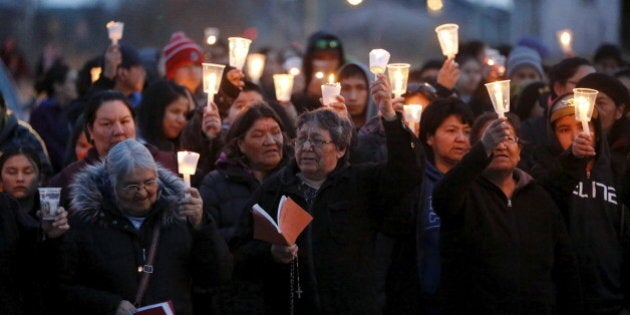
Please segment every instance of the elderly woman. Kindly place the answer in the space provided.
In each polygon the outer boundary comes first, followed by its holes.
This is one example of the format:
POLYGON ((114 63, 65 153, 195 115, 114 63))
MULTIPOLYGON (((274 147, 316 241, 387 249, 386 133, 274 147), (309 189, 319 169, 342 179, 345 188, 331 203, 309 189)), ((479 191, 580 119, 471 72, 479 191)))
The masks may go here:
POLYGON ((580 295, 576 261, 560 212, 550 195, 526 173, 516 167, 520 157, 521 148, 517 136, 518 124, 510 114, 507 119, 496 119, 496 114, 488 113, 479 117, 473 126, 471 134, 472 147, 469 153, 442 178, 433 191, 433 206, 441 221, 442 285, 445 300, 444 314, 554 314, 561 310, 573 315, 578 312, 567 308, 578 307, 580 295))
MULTIPOLYGON (((62 187, 62 204, 67 207, 70 203, 67 188, 74 178, 75 174, 83 170, 86 166, 96 164, 104 158, 112 147, 123 140, 136 138, 135 114, 127 97, 120 92, 109 90, 97 93, 89 100, 83 114, 85 119, 85 128, 88 138, 93 147, 88 152, 87 156, 83 159, 70 164, 48 182, 48 186, 57 187, 62 187)), ((155 146, 147 145, 152 155, 162 165, 175 172, 177 171, 177 165, 174 155, 159 151, 155 146)))
MULTIPOLYGON (((285 165, 290 155, 291 148, 287 142, 283 125, 273 109, 264 103, 259 102, 252 105, 236 119, 227 133, 226 139, 227 143, 216 163, 216 169, 205 176, 200 187, 200 192, 203 200, 205 213, 213 216, 216 221, 221 235, 228 243, 236 234, 242 217, 246 210, 246 205, 254 192, 266 178, 285 165)), ((258 308, 244 302, 252 300, 250 294, 256 287, 247 282, 233 281, 229 287, 222 288, 219 295, 214 300, 221 308, 233 313, 240 313, 254 311, 258 308), (246 286, 251 289, 242 289, 246 286)), ((242 272, 236 270, 234 278, 241 278, 242 272)))
POLYGON ((292 246, 271 245, 257 241, 251 241, 239 249, 238 253, 247 254, 263 277, 266 314, 286 314, 292 311, 299 314, 377 314, 373 273, 374 264, 373 255, 374 239, 381 219, 387 209, 421 180, 421 167, 417 165, 411 143, 411 134, 404 129, 400 118, 392 108, 390 87, 384 76, 379 75, 371 90, 379 106, 386 132, 388 149, 397 154, 391 154, 387 164, 356 167, 348 163, 348 153, 353 127, 349 120, 328 109, 320 109, 300 115, 295 143, 295 160, 267 179, 252 198, 274 218, 282 194, 290 197, 315 218, 292 246))
POLYGON ((60 275, 68 313, 85 314, 133 314, 138 306, 150 305, 171 300, 177 314, 192 314, 192 285, 207 288, 217 284, 229 276, 230 262, 227 247, 218 234, 211 218, 203 215, 202 201, 197 190, 193 188, 186 188, 182 180, 158 165, 147 148, 135 140, 130 139, 121 142, 110 150, 104 162, 90 166, 77 175, 77 179, 72 185, 72 205, 76 212, 73 218, 73 229, 64 240, 62 255, 65 261, 60 275))
POLYGON ((228 132, 226 138, 226 145, 216 164, 217 169, 206 175, 200 187, 200 191, 204 204, 205 211, 214 217, 221 234, 228 242, 234 236, 247 202, 253 193, 268 176, 280 167, 286 164, 287 154, 290 149, 285 139, 284 128, 276 113, 266 104, 260 102, 253 105, 238 117, 228 132))

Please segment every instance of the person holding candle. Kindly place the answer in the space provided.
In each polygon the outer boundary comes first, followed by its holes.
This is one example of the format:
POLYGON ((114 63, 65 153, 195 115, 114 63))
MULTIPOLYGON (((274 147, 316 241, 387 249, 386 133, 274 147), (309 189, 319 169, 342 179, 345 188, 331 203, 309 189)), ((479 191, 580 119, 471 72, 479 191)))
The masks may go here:
POLYGON ((4 249, 0 255, 3 259, 0 270, 0 293, 1 297, 0 312, 4 314, 50 314, 55 306, 56 297, 54 281, 53 264, 50 264, 51 268, 42 268, 42 262, 54 260, 59 239, 69 228, 67 221, 67 213, 63 207, 59 207, 54 220, 42 220, 41 216, 38 189, 42 179, 41 168, 41 163, 35 151, 28 147, 14 146, 4 151, 0 158, 0 190, 15 200, 9 205, 2 202, 1 213, 15 215, 15 222, 19 227, 19 235, 7 235, 11 232, 5 229, 10 222, 0 220, 3 227, 0 232, 4 243, 0 247, 4 249), (10 251, 16 247, 4 246, 15 240, 14 236, 22 239, 18 253, 19 267, 9 275, 4 273, 9 269, 6 263, 14 253, 10 251), (22 302, 21 313, 17 313, 7 310, 12 306, 22 302), (44 234, 47 239, 45 243, 41 241, 44 234), (16 299, 10 302, 5 300, 5 298, 16 299), (13 296, 17 291, 21 298, 13 296), (11 293, 5 290, 10 289, 11 293))
POLYGON ((369 94, 369 84, 371 75, 366 67, 358 63, 351 62, 344 65, 340 68, 337 74, 338 79, 341 85, 341 96, 344 97, 346 106, 351 119, 356 129, 360 129, 366 122, 377 114, 377 109, 375 105, 372 101, 369 94))
POLYGON ((331 73, 336 73, 341 66, 345 63, 345 56, 343 46, 339 37, 326 31, 321 30, 312 34, 308 39, 306 51, 303 58, 302 67, 302 73, 305 79, 304 90, 300 93, 292 97, 294 103, 297 109, 298 114, 302 113, 306 111, 321 107, 319 100, 321 96, 321 84, 325 83, 331 73))
POLYGON ((94 82, 90 90, 90 94, 94 94, 100 91, 112 89, 121 92, 128 97, 133 107, 137 107, 141 101, 141 93, 144 87, 146 78, 146 72, 142 64, 142 61, 138 52, 134 47, 124 44, 118 45, 110 45, 107 50, 104 56, 104 65, 103 70, 98 80, 94 82))
POLYGON ((544 115, 532 118, 523 122, 521 126, 520 134, 524 144, 524 148, 521 161, 518 166, 527 171, 530 170, 533 164, 532 159, 532 153, 545 145, 548 138, 547 118, 550 104, 560 95, 573 92, 571 91, 582 78, 591 73, 595 72, 595 69, 588 60, 578 57, 571 57, 563 60, 550 68, 549 75, 549 88, 548 95, 541 97, 545 111, 544 115))
POLYGON ((442 262, 441 291, 444 295, 444 314, 462 314, 466 313, 485 314, 552 314, 556 312, 574 314, 580 311, 581 294, 575 255, 561 215, 552 197, 525 172, 517 168, 521 149, 518 138, 518 122, 511 113, 506 118, 498 119, 496 113, 486 113, 476 119, 471 131, 471 150, 446 174, 433 191, 433 208, 441 219, 440 234, 442 262))
POLYGON ((77 210, 72 219, 73 230, 68 233, 63 241, 61 255, 63 263, 60 272, 61 288, 66 314, 135 314, 136 307, 171 301, 177 314, 193 314, 191 298, 193 285, 208 289, 228 280, 231 270, 231 261, 227 246, 218 234, 212 218, 203 214, 203 203, 197 190, 185 186, 180 178, 157 164, 151 153, 144 145, 133 139, 128 139, 118 143, 109 150, 104 161, 88 167, 76 175, 76 180, 72 185, 72 207, 77 210), (143 274, 151 275, 144 291, 139 293, 140 280, 143 274))
POLYGON ((399 220, 385 221, 388 225, 386 235, 392 239, 381 238, 391 262, 387 266, 387 271, 385 291, 386 297, 385 314, 439 314, 441 307, 441 297, 438 290, 440 279, 440 219, 432 208, 432 189, 462 158, 470 149, 469 133, 473 120, 473 115, 467 105, 456 97, 435 100, 423 110, 420 125, 419 141, 423 147, 424 154, 419 158, 425 159, 424 177, 421 185, 417 187, 397 205, 415 218, 406 225, 398 225, 399 220))
MULTIPOLYGON (((136 139, 135 113, 127 97, 120 92, 109 90, 97 93, 91 97, 84 110, 85 126, 89 141, 93 144, 86 157, 69 165, 48 181, 48 186, 55 187, 63 187, 61 204, 68 209, 70 202, 67 188, 76 174, 87 166, 98 162, 107 155, 108 151, 116 144, 127 139, 136 139)), ((177 162, 174 155, 160 150, 153 145, 147 144, 149 149, 159 163, 172 171, 177 173, 177 162)))
POLYGON ((593 111, 593 116, 589 124, 591 133, 584 132, 581 122, 576 119, 573 95, 568 94, 558 98, 551 106, 549 118, 550 137, 545 151, 538 152, 532 174, 551 188, 563 214, 571 238, 575 246, 585 299, 585 314, 626 314, 630 309, 628 292, 629 284, 625 272, 630 266, 628 259, 630 252, 630 222, 627 215, 627 208, 630 203, 625 190, 628 182, 623 170, 627 168, 627 160, 619 161, 613 160, 601 122, 602 116, 597 106, 593 111))
POLYGON ((143 99, 137 110, 137 120, 139 131, 139 138, 156 147, 162 151, 171 152, 175 152, 181 149, 180 136, 183 130, 186 126, 195 109, 195 105, 190 92, 185 87, 171 81, 165 80, 161 80, 153 83, 143 92, 143 99))
POLYGON ((252 198, 251 204, 256 202, 274 218, 280 195, 287 195, 312 214, 314 219, 293 246, 272 245, 251 239, 251 216, 247 216, 239 237, 232 242, 238 255, 247 254, 250 260, 243 262, 264 271, 260 273, 265 299, 265 309, 267 314, 287 314, 294 310, 296 314, 314 313, 319 314, 378 314, 373 269, 373 257, 374 239, 380 220, 385 214, 388 205, 393 204, 421 180, 421 166, 416 160, 411 144, 411 134, 402 127, 400 115, 393 110, 389 83, 385 75, 379 74, 369 89, 378 104, 387 136, 388 149, 393 152, 385 165, 356 166, 347 162, 353 127, 349 121, 328 109, 320 109, 302 114, 298 121, 298 133, 295 143, 295 159, 265 181, 252 198), (289 268, 298 264, 297 274, 290 275, 289 268))

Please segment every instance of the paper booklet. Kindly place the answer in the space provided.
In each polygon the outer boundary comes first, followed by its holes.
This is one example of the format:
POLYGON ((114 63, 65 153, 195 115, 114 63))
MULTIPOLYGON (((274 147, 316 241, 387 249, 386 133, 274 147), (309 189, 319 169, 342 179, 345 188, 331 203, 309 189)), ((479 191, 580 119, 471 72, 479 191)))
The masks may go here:
POLYGON ((135 315, 174 315, 176 314, 171 300, 165 302, 154 304, 142 307, 137 309, 135 315))
POLYGON ((311 215, 289 197, 283 195, 278 206, 277 217, 276 221, 262 208, 257 203, 252 207, 253 211, 254 238, 274 244, 289 246, 293 245, 300 234, 308 225, 313 219, 311 215))

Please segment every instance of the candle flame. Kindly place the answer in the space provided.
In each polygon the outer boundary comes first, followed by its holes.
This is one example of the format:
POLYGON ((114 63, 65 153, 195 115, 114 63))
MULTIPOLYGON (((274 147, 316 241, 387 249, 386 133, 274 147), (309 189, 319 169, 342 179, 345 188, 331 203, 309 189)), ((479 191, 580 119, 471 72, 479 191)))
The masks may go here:
POLYGON ((571 42, 571 35, 570 33, 565 31, 564 33, 563 31, 560 37, 561 43, 564 45, 569 45, 571 42))
POLYGON ((328 83, 335 83, 335 76, 332 72, 328 77, 328 83))
POLYGON ((323 79, 324 77, 324 73, 322 72, 316 72, 315 74, 315 78, 319 79, 323 79))

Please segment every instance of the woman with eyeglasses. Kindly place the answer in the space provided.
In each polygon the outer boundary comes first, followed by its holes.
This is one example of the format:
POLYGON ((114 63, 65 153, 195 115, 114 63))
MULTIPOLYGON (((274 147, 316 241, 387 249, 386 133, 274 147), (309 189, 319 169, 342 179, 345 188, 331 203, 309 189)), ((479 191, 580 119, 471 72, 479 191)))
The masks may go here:
POLYGON ((186 186, 180 178, 157 164, 149 150, 136 140, 128 139, 117 144, 110 149, 103 162, 90 166, 76 176, 76 180, 72 185, 72 206, 76 211, 71 220, 73 229, 64 239, 61 255, 63 262, 60 274, 61 287, 66 314, 134 314, 137 307, 171 301, 177 314, 193 314, 192 299, 193 286, 208 289, 227 280, 231 271, 231 259, 226 245, 218 233, 212 217, 204 215, 202 202, 198 190, 186 186), (143 286, 145 276, 148 281, 143 286))
POLYGON ((525 172, 517 168, 521 150, 517 134, 518 124, 515 116, 508 114, 507 118, 497 119, 496 113, 486 113, 479 117, 472 126, 471 141, 472 147, 459 163, 450 170, 436 186, 433 192, 433 208, 440 218, 442 268, 441 289, 444 295, 443 314, 554 314, 558 313, 575 314, 580 310, 581 294, 574 251, 561 215, 552 197, 525 172))
POLYGON ((139 138, 163 151, 175 152, 181 149, 180 136, 195 110, 195 104, 190 93, 184 86, 178 84, 168 80, 161 80, 151 84, 143 93, 142 101, 137 109, 137 120, 139 131, 139 138))
POLYGON ((376 296, 373 249, 376 232, 387 209, 421 180, 421 166, 417 163, 411 144, 411 134, 403 128, 400 116, 393 109, 391 99, 391 89, 385 76, 378 74, 378 80, 371 85, 372 95, 378 104, 387 137, 387 145, 391 153, 396 151, 385 164, 356 166, 349 163, 349 152, 353 128, 349 120, 328 109, 320 109, 302 114, 298 120, 294 160, 266 180, 251 199, 258 204, 274 218, 280 198, 285 195, 291 198, 315 218, 292 246, 273 245, 252 239, 251 218, 249 214, 242 234, 231 243, 245 270, 261 270, 257 274, 263 286, 266 314, 379 314, 376 296))

